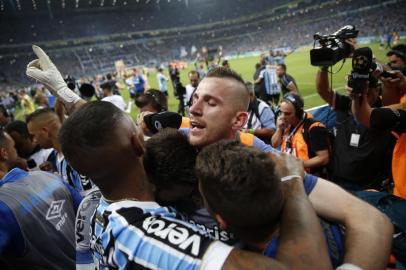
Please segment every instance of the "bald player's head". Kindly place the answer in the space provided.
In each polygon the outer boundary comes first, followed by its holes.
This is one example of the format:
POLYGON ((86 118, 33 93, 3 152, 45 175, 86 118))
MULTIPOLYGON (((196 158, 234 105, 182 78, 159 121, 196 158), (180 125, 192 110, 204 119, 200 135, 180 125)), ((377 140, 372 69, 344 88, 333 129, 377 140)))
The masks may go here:
POLYGON ((249 96, 249 91, 240 75, 230 69, 222 67, 217 67, 208 73, 206 77, 201 81, 192 98, 193 104, 190 109, 191 127, 189 135, 189 140, 191 144, 198 147, 202 147, 222 139, 234 139, 237 131, 242 129, 248 117, 247 111, 250 99, 249 96))
POLYGON ((89 177, 101 189, 109 187, 116 181, 123 179, 135 170, 142 168, 140 157, 144 154, 142 136, 135 124, 129 115, 119 109, 111 103, 102 101, 94 101, 86 104, 68 118, 62 126, 59 136, 62 151, 69 164, 80 173, 89 177))
POLYGON ((249 103, 249 90, 241 76, 233 70, 229 68, 223 67, 217 67, 208 73, 205 78, 215 78, 223 80, 227 80, 231 86, 232 90, 230 97, 230 103, 235 111, 247 111, 249 103))
POLYGON ((55 112, 49 109, 40 109, 27 116, 26 122, 27 126, 29 132, 33 138, 34 143, 38 144, 43 148, 47 149, 50 148, 55 147, 54 143, 58 135, 61 124, 59 118, 55 112))

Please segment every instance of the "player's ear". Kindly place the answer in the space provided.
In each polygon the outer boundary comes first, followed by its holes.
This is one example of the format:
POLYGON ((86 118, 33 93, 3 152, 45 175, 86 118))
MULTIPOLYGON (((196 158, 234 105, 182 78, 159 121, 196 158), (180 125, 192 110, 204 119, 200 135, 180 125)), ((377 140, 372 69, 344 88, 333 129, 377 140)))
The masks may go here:
POLYGON ((246 112, 237 112, 237 113, 234 119, 233 120, 232 126, 233 130, 241 130, 243 128, 247 121, 248 117, 248 113, 246 112))

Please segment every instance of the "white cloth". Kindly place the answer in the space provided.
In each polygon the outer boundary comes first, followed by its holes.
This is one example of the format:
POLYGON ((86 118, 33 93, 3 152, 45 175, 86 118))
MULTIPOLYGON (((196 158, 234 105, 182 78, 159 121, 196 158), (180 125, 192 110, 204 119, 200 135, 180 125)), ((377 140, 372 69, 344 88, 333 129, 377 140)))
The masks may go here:
POLYGON ((30 159, 34 160, 37 166, 31 169, 32 170, 39 170, 39 166, 45 162, 48 158, 50 154, 53 150, 53 148, 49 148, 51 149, 42 149, 36 152, 29 157, 28 160, 30 160, 30 159))
POLYGON ((189 102, 192 96, 193 92, 196 88, 194 87, 190 84, 189 84, 184 88, 186 88, 186 92, 184 98, 184 102, 185 106, 188 106, 188 102, 189 102))
POLYGON ((125 111, 126 107, 126 104, 124 100, 121 96, 117 95, 113 95, 111 96, 107 96, 102 99, 102 101, 110 102, 116 106, 123 111, 125 111))

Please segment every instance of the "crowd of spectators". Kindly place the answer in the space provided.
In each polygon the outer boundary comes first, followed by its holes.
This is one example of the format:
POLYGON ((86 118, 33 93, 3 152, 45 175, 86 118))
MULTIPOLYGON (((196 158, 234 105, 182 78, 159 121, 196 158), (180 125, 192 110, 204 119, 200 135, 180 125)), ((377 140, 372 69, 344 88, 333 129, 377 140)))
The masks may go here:
POLYGON ((221 21, 225 21, 261 11, 265 5, 268 9, 280 5, 285 1, 274 1, 271 5, 265 0, 248 1, 244 0, 233 1, 227 0, 219 2, 211 0, 202 2, 190 1, 186 6, 184 2, 176 1, 169 4, 164 2, 159 5, 155 3, 146 4, 142 3, 129 3, 129 5, 114 9, 89 8, 85 10, 67 10, 59 13, 55 13, 54 18, 49 18, 47 12, 26 13, 22 10, 16 16, 7 18, 7 9, 3 15, 9 24, 0 26, 1 35, 0 44, 17 44, 29 42, 33 43, 37 42, 83 38, 104 35, 113 35, 118 33, 159 31, 159 29, 175 28, 187 26, 192 26, 221 21), (21 16, 25 16, 25 20, 21 20, 21 16), (23 35, 19 33, 29 33, 29 35, 23 35))
MULTIPOLYGON (((316 85, 319 95, 330 105, 324 108, 336 114, 335 133, 330 134, 326 123, 314 112, 304 112, 304 101, 281 55, 272 51, 259 59, 257 87, 243 80, 226 61, 208 66, 208 71, 201 79, 198 71, 189 72, 190 84, 184 92, 191 100, 180 100, 182 106, 187 105, 187 117, 167 111, 167 98, 164 85, 160 90, 150 89, 141 70, 135 68, 127 81, 135 104, 141 111, 136 124, 127 112, 118 91, 120 85, 111 74, 95 79, 95 87, 64 77, 40 47, 32 46, 37 59, 27 64, 26 75, 47 87, 28 93, 32 96, 51 95, 57 97, 56 103, 31 111, 29 94, 20 90, 16 96, 27 109, 25 121, 13 121, 3 114, 7 126, 0 133, 0 212, 4 218, 0 219, 0 266, 5 269, 33 267, 92 269, 97 266, 107 269, 225 269, 256 269, 260 266, 284 269, 287 264, 295 269, 404 269, 405 259, 405 227, 406 191, 404 162, 406 142, 405 95, 406 45, 398 44, 387 53, 389 66, 382 66, 390 77, 382 77, 382 69, 372 73, 359 94, 347 85, 348 95, 339 94, 329 87, 327 67, 321 67, 317 74, 316 85), (90 93, 103 101, 89 101, 90 96, 84 93, 90 93), (256 97, 256 92, 261 96, 273 95, 264 101, 256 97), (387 162, 393 154, 392 164, 387 162)), ((180 84, 174 67, 169 75, 174 84, 180 84)), ((167 79, 162 73, 157 79, 166 84, 167 79)), ((355 39, 349 39, 348 43, 356 47, 355 39)))
MULTIPOLYGON (((168 32, 146 34, 143 40, 119 39, 99 45, 94 36, 71 47, 58 43, 46 42, 50 55, 35 44, 29 54, 23 45, 1 47, 6 53, 0 57, 1 76, 0 111, 0 269, 209 269, 330 269, 345 270, 406 269, 406 44, 396 44, 387 53, 388 64, 378 63, 358 89, 345 85, 346 95, 330 88, 328 67, 320 67, 316 76, 317 93, 328 105, 310 112, 304 110, 305 102, 300 91, 301 82, 290 75, 282 47, 296 48, 311 43, 314 32, 331 33, 346 24, 355 24, 362 36, 374 36, 404 30, 405 18, 398 13, 405 1, 301 1, 275 10, 265 10, 249 1, 232 7, 227 15, 220 18, 225 1, 211 14, 187 14, 188 28, 181 29, 177 9, 162 10, 172 21, 167 24, 168 32), (254 70, 253 83, 244 81, 221 56, 249 52, 261 52, 254 70), (180 46, 188 49, 198 47, 206 67, 199 64, 197 52, 184 54, 182 58, 195 61, 195 69, 188 73, 189 84, 183 86, 176 63, 168 63, 169 77, 161 64, 180 57, 180 46), (179 104, 178 113, 168 111, 168 83, 172 83, 179 104), (150 89, 147 65, 156 66, 159 89, 150 89), (129 113, 134 105, 138 108, 138 118, 134 122, 129 113), (130 98, 128 105, 120 94, 128 88, 130 98), (13 87, 10 83, 17 82, 22 85, 29 80, 30 86, 13 87), (119 61, 132 69, 119 69, 119 61), (116 63, 117 72, 107 74, 116 63), (14 120, 17 109, 22 120, 14 120), (249 15, 243 7, 251 7, 249 15)), ((67 19, 61 25, 76 20, 77 34, 71 36, 64 30, 49 39, 70 38, 93 35, 101 28, 110 36, 118 26, 120 34, 128 32, 123 23, 133 23, 135 31, 157 29, 161 24, 148 11, 144 12, 148 19, 132 18, 128 14, 103 20, 105 14, 96 14, 88 28, 82 31, 78 28, 88 20, 82 15, 67 19), (147 22, 146 26, 135 24, 138 20, 147 22)), ((356 38, 344 40, 354 51, 357 46, 356 38)), ((42 21, 31 28, 45 28, 42 21)), ((25 42, 38 41, 37 37, 28 37, 25 42)))
MULTIPOLYGON (((398 10, 402 7, 402 0, 388 3, 372 0, 365 2, 344 0, 322 3, 310 3, 290 9, 285 8, 279 10, 275 13, 252 13, 254 18, 235 20, 228 18, 213 20, 217 24, 213 25, 204 20, 202 24, 196 23, 199 28, 170 28, 165 24, 165 31, 148 32, 141 34, 134 34, 126 27, 121 27, 114 33, 122 33, 119 38, 107 37, 99 41, 95 31, 87 35, 88 39, 77 44, 67 41, 67 45, 50 43, 50 53, 65 74, 73 75, 77 77, 81 74, 94 75, 98 72, 108 72, 114 70, 114 61, 122 59, 127 66, 146 65, 164 63, 181 58, 181 47, 185 48, 188 53, 186 57, 190 59, 194 57, 190 50, 192 46, 199 48, 206 46, 214 47, 223 46, 225 54, 237 54, 249 51, 266 51, 270 48, 290 47, 295 48, 313 43, 313 33, 320 32, 327 34, 334 32, 344 25, 351 23, 361 30, 359 36, 377 36, 397 31, 402 31, 405 24, 405 17, 396 15, 398 10)), ((26 82, 26 77, 18 72, 32 55, 28 45, 17 47, 5 47, 1 49, 0 65, 2 69, 3 77, 12 82, 26 82)), ((182 25, 189 27, 196 24, 191 22, 182 25)), ((88 25, 84 22, 68 25, 88 25)), ((109 22, 113 19, 109 17, 104 22, 109 22)), ((80 35, 80 31, 71 31, 80 35)), ((51 33, 64 31, 50 31, 51 33)), ((47 29, 45 26, 39 28, 47 29)))

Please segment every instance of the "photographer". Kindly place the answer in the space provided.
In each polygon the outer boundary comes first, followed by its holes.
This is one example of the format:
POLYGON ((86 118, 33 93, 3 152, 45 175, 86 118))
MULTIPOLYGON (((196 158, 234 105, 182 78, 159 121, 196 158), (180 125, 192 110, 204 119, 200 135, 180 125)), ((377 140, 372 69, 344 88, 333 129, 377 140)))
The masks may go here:
POLYGON ((406 45, 404 44, 401 44, 394 46, 387 54, 389 62, 388 65, 394 70, 398 70, 402 72, 405 76, 406 70, 406 45))
MULTIPOLYGON (((384 105, 396 104, 400 102, 406 102, 406 90, 399 87, 396 75, 390 76, 390 74, 386 73, 386 76, 382 77, 382 81, 384 82, 384 89, 382 97, 384 105)), ((387 69, 401 72, 404 75, 406 75, 406 44, 400 44, 393 47, 387 54, 389 60, 387 69)))
POLYGON ((276 129, 275 122, 275 114, 267 103, 256 97, 252 83, 248 82, 246 84, 249 91, 250 99, 248 110, 248 120, 244 127, 243 132, 249 133, 253 134, 261 139, 265 142, 270 142, 274 133, 276 129))
MULTIPOLYGON (((351 106, 352 102, 350 97, 337 93, 330 88, 328 78, 328 73, 326 69, 322 69, 317 73, 316 84, 318 94, 332 107, 336 114, 337 120, 335 127, 336 129, 336 134, 333 147, 332 170, 331 180, 349 190, 355 191, 370 188, 379 188, 382 181, 390 177, 390 156, 394 143, 394 139, 390 132, 384 131, 372 130, 362 123, 357 122, 351 112, 351 106)), ((379 91, 381 86, 376 79, 372 77, 369 81, 369 86, 366 92, 366 103, 375 108, 381 107, 382 103, 379 97, 379 91)))
MULTIPOLYGON (((353 99, 352 106, 352 112, 362 124, 375 130, 379 130, 392 131, 396 133, 398 138, 393 152, 392 163, 392 172, 394 184, 394 189, 393 194, 406 199, 406 150, 406 112, 404 103, 399 104, 383 108, 371 108, 370 104, 367 101, 367 95, 365 90, 361 93, 354 93, 350 87, 349 90, 353 99)), ((391 83, 396 85, 400 92, 406 90, 406 77, 399 71, 393 71, 390 73, 397 77, 396 79, 390 79, 391 83)), ((365 88, 367 89, 367 84, 365 88)))

